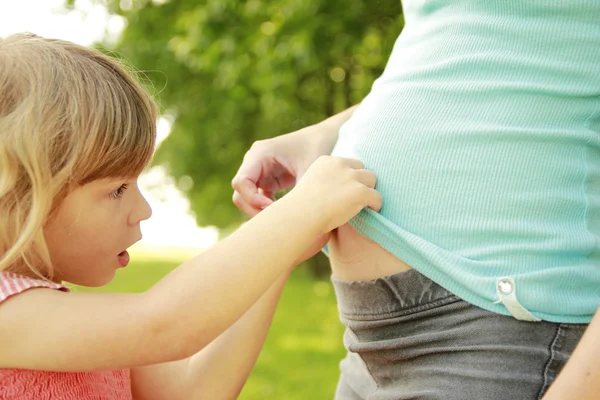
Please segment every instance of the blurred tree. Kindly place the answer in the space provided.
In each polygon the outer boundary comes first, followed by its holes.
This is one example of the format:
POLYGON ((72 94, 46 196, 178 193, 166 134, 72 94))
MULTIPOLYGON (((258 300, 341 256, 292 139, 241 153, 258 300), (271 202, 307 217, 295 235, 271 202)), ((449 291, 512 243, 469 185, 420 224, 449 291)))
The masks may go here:
POLYGON ((240 164, 244 154, 254 141, 283 134, 317 122, 358 102, 368 93, 373 82, 382 72, 394 42, 403 27, 400 0, 174 0, 170 1, 108 0, 109 11, 126 17, 127 25, 119 42, 115 50, 144 72, 159 100, 164 112, 173 116, 172 133, 159 148, 154 162, 166 166, 170 174, 184 183, 182 189, 188 194, 199 225, 215 225, 225 230, 240 223, 244 217, 232 203, 230 182, 240 164))

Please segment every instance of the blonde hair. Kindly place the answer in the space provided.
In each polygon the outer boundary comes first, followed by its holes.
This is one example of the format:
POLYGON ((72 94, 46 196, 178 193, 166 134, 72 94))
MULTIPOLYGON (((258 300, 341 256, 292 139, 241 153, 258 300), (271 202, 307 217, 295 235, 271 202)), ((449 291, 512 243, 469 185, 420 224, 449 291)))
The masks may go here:
POLYGON ((121 63, 95 50, 61 40, 48 39, 29 34, 17 34, 0 40, 0 271, 26 267, 38 276, 52 277, 53 269, 43 233, 44 224, 72 187, 107 177, 134 177, 140 174, 152 157, 155 143, 157 110, 153 99, 121 63))

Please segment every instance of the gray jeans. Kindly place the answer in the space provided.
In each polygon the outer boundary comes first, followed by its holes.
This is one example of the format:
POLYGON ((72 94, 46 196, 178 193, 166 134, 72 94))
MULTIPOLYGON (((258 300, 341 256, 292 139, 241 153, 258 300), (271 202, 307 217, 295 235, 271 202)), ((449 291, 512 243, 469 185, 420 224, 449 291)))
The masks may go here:
POLYGON ((344 337, 347 355, 340 365, 341 373, 335 400, 398 400, 402 399, 485 400, 515 399, 539 400, 562 368, 583 334, 587 325, 540 322, 525 322, 484 310, 467 303, 427 278, 414 269, 391 276, 364 282, 346 282, 333 279, 342 321, 347 328, 344 337))

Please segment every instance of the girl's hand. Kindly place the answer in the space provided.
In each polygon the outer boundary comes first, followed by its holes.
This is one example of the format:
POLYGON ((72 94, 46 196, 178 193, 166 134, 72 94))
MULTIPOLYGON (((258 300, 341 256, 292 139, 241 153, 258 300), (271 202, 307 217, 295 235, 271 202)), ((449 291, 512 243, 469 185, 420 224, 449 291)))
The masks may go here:
POLYGON ((336 128, 324 123, 320 123, 288 134, 265 140, 255 142, 245 156, 242 164, 232 181, 232 186, 234 190, 233 203, 251 218, 275 201, 275 193, 280 190, 293 187, 313 162, 319 157, 330 153, 333 148, 337 134, 336 128))
POLYGON ((328 156, 320 156, 309 168, 298 184, 285 198, 289 201, 293 199, 307 218, 314 218, 319 220, 320 234, 327 234, 336 228, 344 224, 358 213, 365 207, 369 207, 376 211, 381 210, 382 196, 374 189, 376 181, 374 173, 365 169, 363 163, 357 160, 328 156))

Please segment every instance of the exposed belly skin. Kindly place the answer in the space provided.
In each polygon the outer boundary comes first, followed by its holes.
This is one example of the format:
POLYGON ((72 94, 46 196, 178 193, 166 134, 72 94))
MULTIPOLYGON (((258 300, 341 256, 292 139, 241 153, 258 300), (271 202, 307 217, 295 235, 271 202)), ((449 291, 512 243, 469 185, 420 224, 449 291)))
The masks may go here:
POLYGON ((391 275, 411 269, 410 266, 374 242, 360 234, 353 228, 349 224, 345 224, 333 232, 328 247, 333 274, 339 279, 347 281, 365 281, 391 275))

